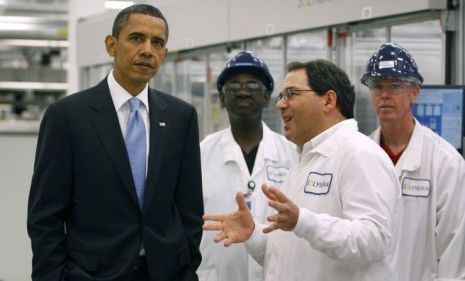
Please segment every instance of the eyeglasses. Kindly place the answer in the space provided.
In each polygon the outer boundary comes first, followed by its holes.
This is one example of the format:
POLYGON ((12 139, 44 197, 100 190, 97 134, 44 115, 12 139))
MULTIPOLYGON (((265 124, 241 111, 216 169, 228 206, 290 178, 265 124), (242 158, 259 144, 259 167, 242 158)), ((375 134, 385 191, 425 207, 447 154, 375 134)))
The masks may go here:
POLYGON ((277 98, 277 102, 281 100, 288 101, 295 95, 299 92, 315 92, 314 90, 310 89, 301 89, 287 88, 278 94, 277 98))
POLYGON ((240 83, 238 82, 231 82, 233 83, 228 83, 223 86, 223 92, 226 94, 237 94, 242 91, 244 91, 251 94, 258 94, 263 93, 266 89, 266 88, 263 84, 255 82, 240 83))
POLYGON ((401 81, 397 81, 395 82, 389 82, 385 85, 379 82, 373 82, 369 87, 371 91, 372 95, 377 96, 381 95, 384 91, 385 92, 392 95, 396 95, 400 93, 402 89, 403 89, 412 85, 413 85, 413 83, 401 81))

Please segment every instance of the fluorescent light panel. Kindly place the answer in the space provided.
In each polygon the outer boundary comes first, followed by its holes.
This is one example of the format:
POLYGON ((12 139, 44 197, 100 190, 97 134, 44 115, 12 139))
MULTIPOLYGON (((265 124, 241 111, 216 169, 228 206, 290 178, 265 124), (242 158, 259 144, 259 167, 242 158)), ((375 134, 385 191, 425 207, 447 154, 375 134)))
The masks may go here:
POLYGON ((105 1, 105 8, 108 9, 120 9, 120 10, 125 8, 134 4, 134 1, 116 1, 109 0, 105 1))

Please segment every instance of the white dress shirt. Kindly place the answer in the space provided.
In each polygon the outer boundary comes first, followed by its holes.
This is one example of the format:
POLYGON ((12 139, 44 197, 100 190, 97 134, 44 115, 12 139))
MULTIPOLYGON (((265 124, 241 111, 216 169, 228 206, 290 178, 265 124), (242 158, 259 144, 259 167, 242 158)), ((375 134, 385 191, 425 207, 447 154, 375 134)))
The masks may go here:
MULTIPOLYGON (((120 127, 124 138, 126 134, 129 115, 130 110, 128 102, 133 96, 126 91, 115 79, 112 70, 108 76, 107 80, 112 100, 116 110, 120 127)), ((146 153, 146 170, 148 166, 149 142, 150 133, 149 118, 148 95, 148 83, 141 92, 137 95, 135 97, 141 100, 139 112, 144 122, 146 133, 146 142, 147 146, 146 153)))
POLYGON ((246 241, 247 250, 260 263, 264 265, 265 281, 279 281, 283 280, 302 281, 342 280, 349 281, 375 281, 393 280, 394 269, 389 265, 396 240, 392 235, 396 226, 397 207, 400 201, 399 184, 392 163, 383 150, 367 137, 358 132, 356 120, 350 119, 341 122, 325 131, 305 144, 301 152, 299 163, 292 168, 282 186, 282 192, 300 208, 297 226, 291 231, 276 230, 268 234, 262 234, 263 225, 257 224, 251 238, 246 241))

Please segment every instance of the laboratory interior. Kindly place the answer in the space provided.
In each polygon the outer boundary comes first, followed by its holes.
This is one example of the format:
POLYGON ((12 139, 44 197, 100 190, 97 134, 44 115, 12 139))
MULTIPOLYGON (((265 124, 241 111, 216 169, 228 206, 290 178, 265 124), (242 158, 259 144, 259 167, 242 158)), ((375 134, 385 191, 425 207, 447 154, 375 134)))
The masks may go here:
MULTIPOLYGON (((413 55, 424 78, 422 93, 413 108, 417 118, 448 141, 463 155, 464 138, 465 32, 465 0, 207 0, 162 0, 140 1, 98 0, 0 0, 0 281, 25 281, 31 278, 31 246, 26 227, 27 204, 40 121, 47 106, 63 97, 94 85, 107 76, 112 67, 112 59, 105 50, 104 39, 111 31, 114 17, 123 8, 134 3, 147 3, 158 7, 166 17, 170 31, 167 57, 149 86, 178 97, 195 106, 197 111, 200 139, 229 125, 227 114, 221 107, 215 81, 228 60, 241 50, 249 50, 264 60, 268 66, 276 84, 272 97, 275 101, 286 71, 286 65, 293 61, 307 61, 320 58, 333 62, 346 71, 356 90, 355 116, 361 132, 369 134, 378 126, 368 89, 360 81, 369 57, 382 43, 395 42, 409 50, 413 55)), ((264 110, 264 122, 274 131, 282 133, 282 121, 279 113, 273 105, 264 110)))

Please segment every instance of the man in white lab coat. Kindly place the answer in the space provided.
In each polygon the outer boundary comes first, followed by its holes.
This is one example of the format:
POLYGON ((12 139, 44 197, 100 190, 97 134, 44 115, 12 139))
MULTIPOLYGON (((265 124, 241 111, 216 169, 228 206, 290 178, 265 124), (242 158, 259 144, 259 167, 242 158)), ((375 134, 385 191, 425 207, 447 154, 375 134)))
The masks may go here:
POLYGON ((465 162, 455 148, 428 128, 420 124, 412 115, 412 105, 418 96, 423 79, 412 56, 405 49, 394 43, 388 43, 382 45, 371 57, 361 82, 370 88, 374 108, 379 119, 380 127, 371 136, 386 152, 394 163, 401 186, 403 201, 403 217, 399 242, 394 260, 398 268, 396 280, 402 281, 459 280, 465 280, 465 162))
MULTIPOLYGON (((264 182, 279 187, 291 166, 297 160, 297 153, 294 145, 282 136, 270 130, 262 120, 263 109, 268 106, 273 88, 273 80, 265 63, 250 52, 242 51, 231 59, 217 79, 217 86, 222 107, 226 108, 231 125, 226 129, 207 136, 201 143, 201 156, 203 181, 204 207, 206 212, 222 213, 231 212, 236 209, 235 194, 239 191, 245 193, 247 202, 255 219, 260 222, 265 222, 266 217, 271 213, 271 209, 267 205, 267 201, 259 186, 264 182)), ((200 248, 203 259, 198 271, 199 279, 203 281, 258 281, 263 280, 263 274, 262 267, 249 257, 243 245, 237 245, 231 249, 226 249, 220 245, 213 243, 213 233, 204 233, 200 248)))
POLYGON ((264 268, 265 281, 293 280, 298 281, 346 280, 350 281, 393 280, 393 269, 389 263, 395 239, 393 235, 396 221, 396 208, 399 202, 399 185, 393 165, 380 147, 358 131, 357 123, 353 118, 353 109, 355 97, 354 89, 345 73, 335 65, 325 60, 317 60, 304 63, 293 63, 288 66, 289 71, 284 80, 277 104, 283 120, 286 138, 297 144, 300 154, 298 164, 292 167, 280 190, 268 185, 263 185, 262 189, 275 213, 267 217, 267 226, 254 221, 247 207, 242 193, 237 193, 238 211, 228 214, 205 214, 204 219, 218 222, 204 224, 204 230, 220 230, 219 234, 214 238, 215 242, 224 241, 224 246, 230 246, 234 243, 244 242, 248 251, 264 268))

